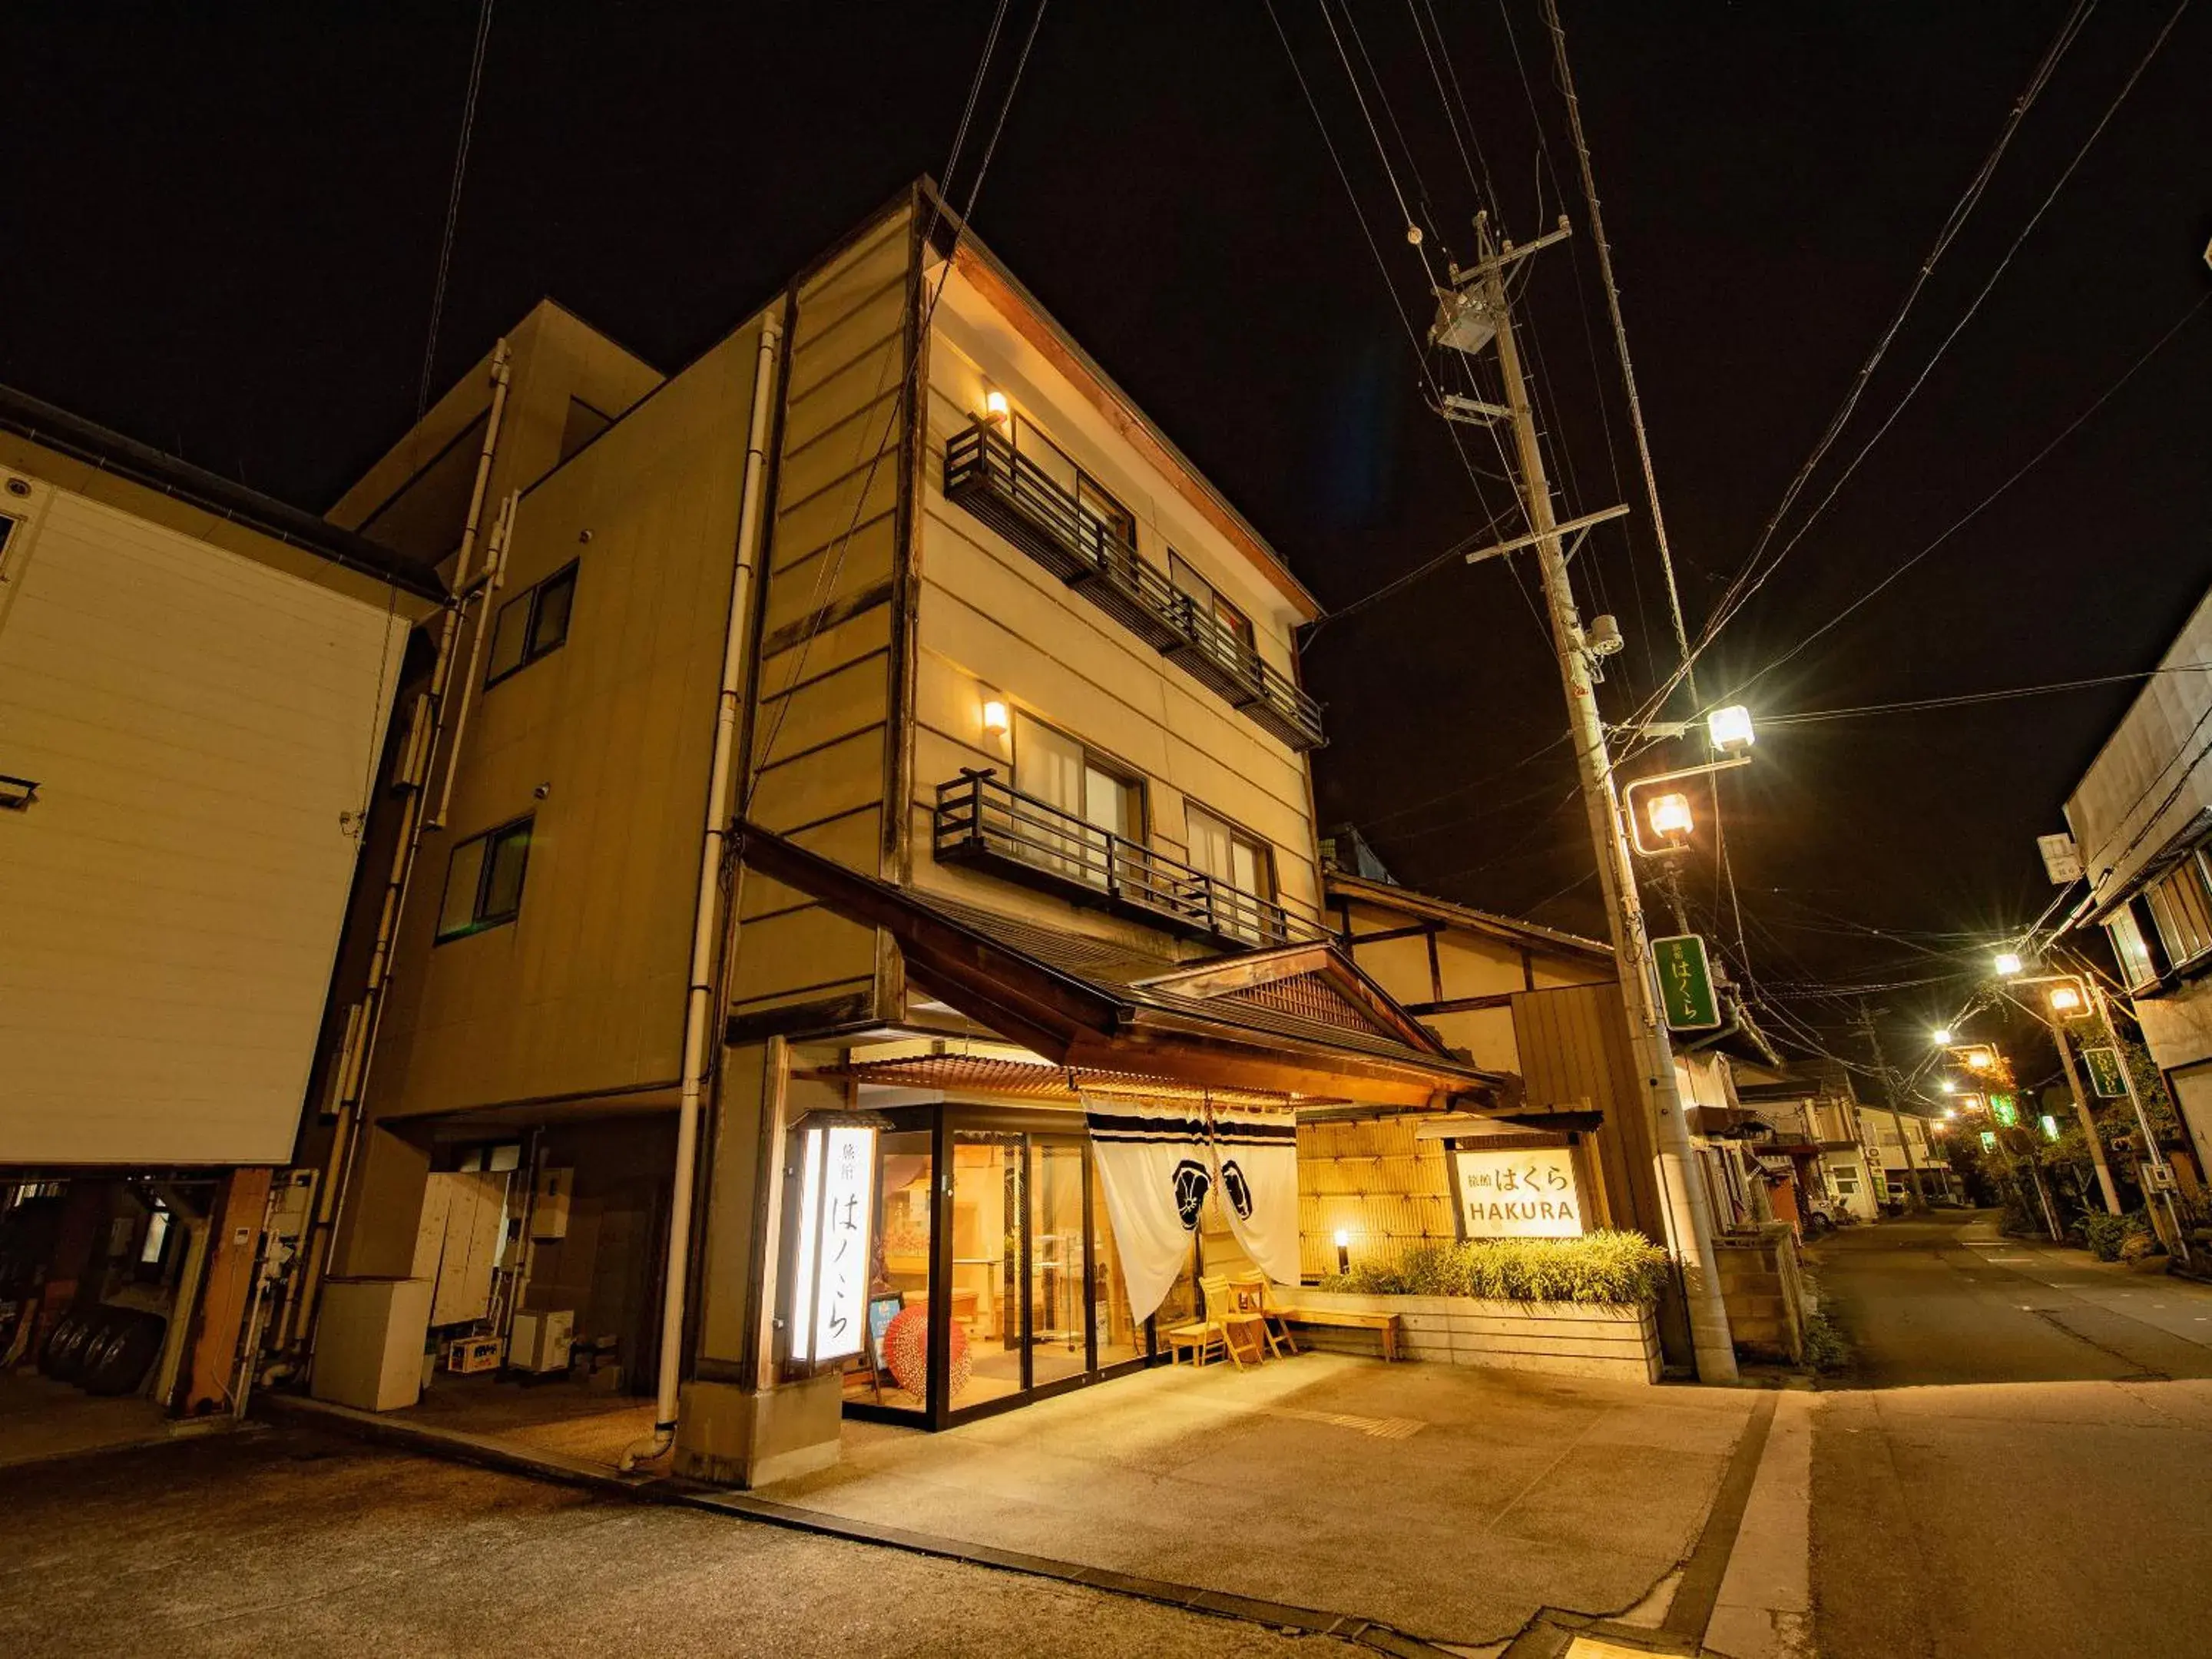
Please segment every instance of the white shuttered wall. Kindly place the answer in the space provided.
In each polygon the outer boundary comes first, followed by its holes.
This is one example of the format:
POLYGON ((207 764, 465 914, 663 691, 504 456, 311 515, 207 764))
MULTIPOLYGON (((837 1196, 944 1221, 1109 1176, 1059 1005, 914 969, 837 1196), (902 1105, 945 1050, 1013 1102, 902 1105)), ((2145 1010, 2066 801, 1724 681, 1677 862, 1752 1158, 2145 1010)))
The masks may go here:
POLYGON ((0 812, 0 1165, 277 1163, 290 1157, 357 848, 340 815, 360 811, 407 631, 386 610, 78 496, 53 491, 29 545, 11 549, 0 627, 0 772, 36 780, 39 799, 24 812, 0 812))

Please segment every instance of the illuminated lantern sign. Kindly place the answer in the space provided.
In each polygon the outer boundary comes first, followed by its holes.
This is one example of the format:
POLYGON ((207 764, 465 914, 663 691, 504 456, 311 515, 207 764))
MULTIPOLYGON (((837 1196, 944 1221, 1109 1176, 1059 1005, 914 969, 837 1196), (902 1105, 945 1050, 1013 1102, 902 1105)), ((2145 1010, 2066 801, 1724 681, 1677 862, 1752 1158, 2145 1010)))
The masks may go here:
POLYGON ((2020 1112, 2014 1097, 2009 1095, 1993 1093, 1988 1097, 1991 1114, 1997 1122, 2008 1127, 2018 1127, 2020 1121, 2020 1112))
POLYGON ((1470 1238, 1522 1237, 1559 1237, 1580 1236, 1584 1231, 1581 1197, 1571 1148, 1546 1147, 1510 1152, 1457 1151, 1455 1157, 1464 1236, 1470 1238))
POLYGON ((789 1326, 792 1360, 823 1364, 849 1358, 862 1352, 867 1339, 866 1313, 872 1251, 875 1128, 866 1124, 807 1124, 801 1127, 798 1231, 789 1326))

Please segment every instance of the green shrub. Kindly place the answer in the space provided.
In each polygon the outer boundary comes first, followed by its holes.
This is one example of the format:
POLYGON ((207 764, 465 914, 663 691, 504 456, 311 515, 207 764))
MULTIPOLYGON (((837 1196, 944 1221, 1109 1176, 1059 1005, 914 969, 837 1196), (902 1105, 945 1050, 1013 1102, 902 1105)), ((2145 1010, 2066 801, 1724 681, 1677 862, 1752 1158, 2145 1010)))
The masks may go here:
POLYGON ((1395 1261, 1363 1262, 1346 1273, 1323 1277, 1320 1288, 1359 1294, 1454 1296, 1510 1301, 1650 1305, 1657 1300, 1669 1267, 1664 1251, 1638 1233, 1602 1230, 1572 1239, 1510 1239, 1422 1243, 1408 1247, 1395 1261))
POLYGON ((2080 1224, 2084 1242, 2094 1257, 2100 1261, 2136 1261, 2161 1249, 2145 1210, 2117 1216, 2099 1212, 2086 1213, 2080 1224))

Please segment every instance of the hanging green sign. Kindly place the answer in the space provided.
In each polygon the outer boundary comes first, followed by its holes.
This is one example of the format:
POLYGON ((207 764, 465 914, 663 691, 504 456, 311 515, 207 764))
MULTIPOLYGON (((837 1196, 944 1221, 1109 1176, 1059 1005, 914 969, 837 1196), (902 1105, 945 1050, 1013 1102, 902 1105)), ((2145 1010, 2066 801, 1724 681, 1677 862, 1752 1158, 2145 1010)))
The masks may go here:
POLYGON ((2120 1098, 2126 1094, 2125 1081, 2117 1051, 2110 1047, 2082 1048, 2081 1056, 2090 1078, 2094 1091, 2100 1098, 2120 1098))
POLYGON ((2019 1109, 2014 1097, 2009 1095, 1992 1093, 1988 1098, 1991 1115, 1998 1123, 2006 1127, 2018 1127, 2020 1121, 2019 1109))
POLYGON ((1670 1031, 1709 1030, 1718 1027, 1722 1022, 1705 941, 1699 935, 1688 934, 1656 939, 1650 943, 1665 1024, 1670 1031))
POLYGON ((1994 1132, 1987 1130, 1980 1131, 1979 1139, 1984 1152, 1994 1152, 1997 1146, 1997 1139, 1994 1132))

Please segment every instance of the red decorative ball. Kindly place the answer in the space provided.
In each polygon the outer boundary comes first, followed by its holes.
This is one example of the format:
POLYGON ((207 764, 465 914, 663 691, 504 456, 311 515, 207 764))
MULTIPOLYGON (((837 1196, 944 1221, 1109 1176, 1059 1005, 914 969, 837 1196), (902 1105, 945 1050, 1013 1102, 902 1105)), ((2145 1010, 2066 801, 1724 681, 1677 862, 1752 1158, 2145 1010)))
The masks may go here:
MULTIPOLYGON (((895 1316, 885 1330, 881 1343, 882 1359, 902 1389, 921 1400, 927 1397, 928 1329, 927 1310, 910 1306, 895 1316)), ((971 1360, 965 1330, 956 1322, 951 1328, 950 1396, 956 1398, 968 1387, 971 1375, 971 1360)))

